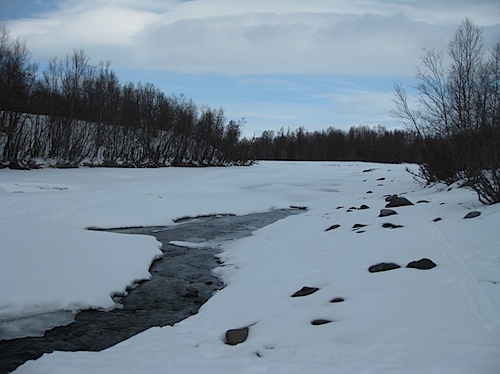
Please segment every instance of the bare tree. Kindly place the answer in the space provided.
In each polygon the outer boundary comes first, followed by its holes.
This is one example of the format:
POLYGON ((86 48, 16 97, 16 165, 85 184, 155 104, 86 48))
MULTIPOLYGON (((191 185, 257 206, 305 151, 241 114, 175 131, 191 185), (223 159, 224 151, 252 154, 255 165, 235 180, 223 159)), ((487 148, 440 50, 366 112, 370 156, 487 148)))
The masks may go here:
POLYGON ((416 75, 417 81, 418 101, 414 109, 410 104, 407 94, 401 85, 395 85, 395 108, 391 113, 413 128, 423 140, 424 158, 421 168, 422 176, 429 181, 442 181, 450 183, 460 180, 477 192, 481 201, 485 203, 500 202, 500 158, 498 154, 498 145, 500 137, 499 111, 500 91, 499 75, 500 43, 496 44, 489 57, 486 57, 481 29, 473 24, 469 19, 465 19, 458 28, 448 47, 449 66, 444 66, 444 54, 425 50, 416 75))

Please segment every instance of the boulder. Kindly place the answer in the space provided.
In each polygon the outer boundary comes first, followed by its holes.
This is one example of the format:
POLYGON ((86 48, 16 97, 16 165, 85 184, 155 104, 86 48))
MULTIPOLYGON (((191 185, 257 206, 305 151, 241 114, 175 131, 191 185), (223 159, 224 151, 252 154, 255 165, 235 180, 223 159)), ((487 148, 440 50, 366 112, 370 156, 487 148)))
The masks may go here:
POLYGON ((231 345, 236 345, 245 342, 248 336, 249 331, 249 327, 245 327, 243 328, 233 329, 227 330, 226 335, 226 344, 231 345))
POLYGON ((340 226, 339 224, 335 224, 331 226, 324 231, 328 231, 336 229, 340 227, 340 226))
POLYGON ((421 260, 415 261, 410 262, 406 267, 409 268, 413 268, 417 269, 424 270, 430 269, 437 266, 433 261, 427 258, 422 258, 421 260))
POLYGON ((384 217, 397 214, 397 212, 391 209, 381 209, 379 216, 380 217, 384 217))
POLYGON ((314 293, 320 289, 316 287, 311 287, 303 286, 302 289, 294 293, 291 297, 298 297, 307 296, 314 293))
POLYGON ((414 205, 414 204, 404 197, 397 196, 393 196, 393 197, 388 203, 386 206, 386 208, 396 207, 405 206, 414 205))
POLYGON ((326 324, 332 322, 331 320, 323 319, 318 319, 311 321, 311 324, 316 326, 326 324))
POLYGON ((330 303, 339 303, 345 301, 344 298, 340 297, 337 297, 335 298, 331 300, 330 299, 330 303))
POLYGON ((368 269, 370 273, 374 273, 379 272, 391 270, 400 268, 400 265, 398 265, 394 263, 380 263, 369 267, 369 269, 368 269))
POLYGON ((401 228, 404 226, 390 223, 385 223, 381 225, 383 226, 381 227, 385 228, 389 228, 393 229, 397 228, 401 228))
POLYGON ((469 212, 465 217, 464 215, 464 219, 468 219, 477 217, 481 215, 481 212, 477 211, 473 211, 469 212))

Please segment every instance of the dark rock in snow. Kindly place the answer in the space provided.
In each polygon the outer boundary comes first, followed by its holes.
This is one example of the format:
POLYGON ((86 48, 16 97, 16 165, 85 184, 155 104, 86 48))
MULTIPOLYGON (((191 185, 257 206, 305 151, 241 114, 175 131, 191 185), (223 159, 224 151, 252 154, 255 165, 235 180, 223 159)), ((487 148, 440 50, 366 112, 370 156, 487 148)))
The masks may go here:
POLYGON ((397 213, 397 212, 391 209, 381 209, 379 216, 380 217, 384 217, 392 215, 396 215, 397 213))
POLYGON ((345 301, 344 298, 338 297, 335 298, 331 300, 330 299, 330 303, 339 303, 345 301))
POLYGON ((335 224, 331 226, 324 231, 328 231, 336 229, 340 227, 340 226, 339 224, 335 224))
POLYGON ((382 227, 385 228, 389 228, 393 229, 397 228, 401 228, 403 227, 402 225, 398 225, 390 223, 386 223, 382 224, 382 227))
POLYGON ((369 194, 372 194, 374 192, 370 190, 365 193, 369 194))
POLYGON ((418 201, 416 202, 418 203, 431 203, 427 200, 420 200, 418 201))
POLYGON ((231 345, 236 345, 245 342, 248 336, 249 331, 249 327, 243 327, 245 328, 234 329, 228 330, 226 333, 226 344, 231 345))
POLYGON ((311 324, 316 326, 326 324, 332 322, 331 320, 321 319, 316 319, 311 322, 311 324))
POLYGON ((382 178, 378 178, 377 181, 381 181, 385 180, 385 177, 380 177, 382 178))
POLYGON ((361 227, 365 227, 368 225, 364 224, 361 224, 357 223, 359 224, 354 224, 352 228, 354 229, 363 228, 361 227))
POLYGON ((357 209, 362 210, 369 209, 369 206, 368 206, 364 204, 362 205, 357 209))
POLYGON ((320 289, 316 287, 311 287, 303 286, 302 289, 294 293, 291 297, 298 297, 307 296, 314 293, 320 289))
POLYGON ((392 201, 393 199, 397 197, 397 195, 388 195, 387 197, 386 195, 385 201, 388 202, 392 201))
POLYGON ((371 172, 375 170, 376 169, 367 169, 362 171, 365 173, 366 172, 371 172))
POLYGON ((403 197, 395 196, 397 197, 393 197, 386 206, 386 208, 396 207, 405 206, 414 205, 414 204, 404 197, 403 197))
POLYGON ((476 211, 472 211, 468 213, 464 218, 464 219, 468 219, 477 217, 481 215, 481 212, 476 211))
POLYGON ((442 220, 442 218, 438 218, 440 217, 433 219, 433 222, 437 222, 441 220, 442 220))
POLYGON ((433 268, 437 266, 433 261, 427 258, 422 258, 421 260, 415 261, 410 262, 406 267, 409 268, 413 268, 418 269, 425 270, 433 268))
POLYGON ((368 269, 370 273, 374 273, 379 272, 391 270, 400 268, 400 265, 398 265, 394 263, 380 263, 369 267, 369 269, 368 269))

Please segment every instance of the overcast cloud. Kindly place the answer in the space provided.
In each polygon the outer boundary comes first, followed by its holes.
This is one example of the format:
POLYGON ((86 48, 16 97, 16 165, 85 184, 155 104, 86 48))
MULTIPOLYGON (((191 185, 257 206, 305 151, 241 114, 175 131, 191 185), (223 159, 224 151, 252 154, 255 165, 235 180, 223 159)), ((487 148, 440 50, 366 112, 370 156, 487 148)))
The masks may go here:
MULTIPOLYGON (((26 39, 35 59, 42 62, 53 56, 63 56, 77 47, 85 49, 92 62, 111 60, 112 66, 122 71, 133 71, 188 75, 195 74, 228 75, 233 77, 286 74, 288 83, 293 84, 292 75, 350 77, 375 77, 396 80, 404 80, 413 76, 422 48, 445 50, 450 38, 465 16, 484 28, 485 44, 490 45, 500 39, 500 0, 457 0, 435 1, 409 0, 367 0, 363 1, 341 0, 196 0, 188 1, 166 0, 95 0, 25 1, 3 0, 5 11, 17 7, 18 13, 1 17, 12 35, 26 39), (23 12, 13 3, 26 5, 23 12)), ((304 101, 316 99, 329 104, 325 109, 333 119, 334 111, 347 114, 350 109, 367 116, 356 119, 332 120, 330 125, 341 125, 390 121, 384 110, 390 106, 389 91, 380 92, 376 87, 358 87, 349 92, 343 87, 341 92, 332 87, 328 90, 304 91, 304 101)), ((286 120, 296 119, 292 126, 300 125, 301 113, 270 112, 269 118, 280 118, 281 123, 286 126, 286 120)), ((251 113, 255 111, 228 102, 230 114, 251 113)), ((216 106, 228 106, 223 101, 216 106)))

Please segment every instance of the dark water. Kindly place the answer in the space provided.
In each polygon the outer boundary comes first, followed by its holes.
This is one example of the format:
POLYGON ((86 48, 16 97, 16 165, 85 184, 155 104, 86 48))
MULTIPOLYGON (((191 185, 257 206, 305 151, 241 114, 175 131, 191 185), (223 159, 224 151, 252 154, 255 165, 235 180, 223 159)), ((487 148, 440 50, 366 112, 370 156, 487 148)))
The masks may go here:
POLYGON ((293 214, 299 213, 301 209, 284 209, 241 216, 218 216, 184 220, 171 227, 142 228, 111 230, 115 232, 153 235, 163 243, 163 256, 154 262, 149 270, 152 275, 150 280, 144 281, 128 290, 127 295, 116 295, 115 300, 122 306, 111 311, 85 310, 77 314, 73 323, 46 331, 42 337, 30 337, 0 341, 0 373, 8 373, 30 359, 36 359, 47 353, 55 351, 99 351, 110 347, 151 327, 172 325, 197 312, 200 306, 218 290, 223 286, 219 280, 211 275, 211 270, 220 265, 215 257, 218 244, 250 235, 253 231, 293 214), (182 241, 194 243, 205 243, 206 248, 187 248, 169 245, 169 241, 182 241))

